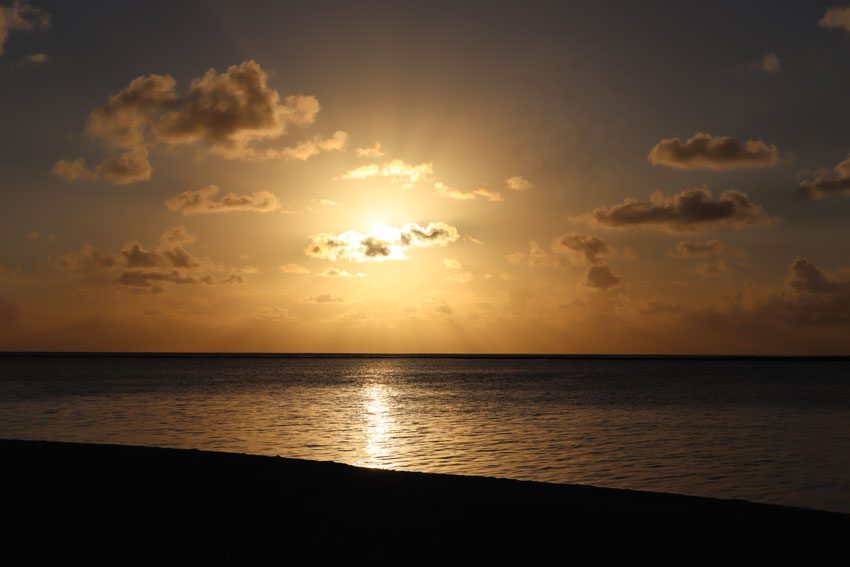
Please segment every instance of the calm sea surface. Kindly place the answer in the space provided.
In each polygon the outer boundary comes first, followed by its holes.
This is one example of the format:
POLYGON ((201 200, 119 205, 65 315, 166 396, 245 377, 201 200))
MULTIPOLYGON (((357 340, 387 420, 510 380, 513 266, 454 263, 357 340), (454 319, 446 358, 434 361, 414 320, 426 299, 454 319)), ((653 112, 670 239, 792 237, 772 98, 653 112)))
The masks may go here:
POLYGON ((334 461, 372 467, 480 475, 640 489, 749 500, 850 512, 850 361, 713 360, 517 360, 428 358, 224 358, 0 358, 0 437, 131 444, 245 452, 334 461))

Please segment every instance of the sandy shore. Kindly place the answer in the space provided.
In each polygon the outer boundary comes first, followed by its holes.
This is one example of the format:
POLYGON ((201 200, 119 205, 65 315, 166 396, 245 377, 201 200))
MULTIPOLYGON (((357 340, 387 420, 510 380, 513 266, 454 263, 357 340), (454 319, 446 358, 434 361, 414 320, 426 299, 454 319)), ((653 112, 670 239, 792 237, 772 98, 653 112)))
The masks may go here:
POLYGON ((659 563, 685 565, 765 564, 772 561, 812 564, 849 564, 850 515, 664 494, 484 478, 369 470, 333 463, 222 453, 116 446, 0 440, 2 494, 1 557, 6 565, 31 564, 42 558, 55 565, 290 564, 410 564, 550 563, 627 565, 643 558, 659 563))

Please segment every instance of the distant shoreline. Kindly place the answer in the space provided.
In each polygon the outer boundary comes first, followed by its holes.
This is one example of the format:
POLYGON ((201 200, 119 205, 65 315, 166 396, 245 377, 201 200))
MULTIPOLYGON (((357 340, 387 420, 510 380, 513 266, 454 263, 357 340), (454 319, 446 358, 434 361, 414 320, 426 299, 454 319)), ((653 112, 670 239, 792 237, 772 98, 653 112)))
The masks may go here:
POLYGON ((8 489, 0 525, 0 556, 14 564, 34 564, 43 559, 64 564, 250 564, 295 561, 299 564, 347 564, 362 556, 384 564, 470 564, 510 560, 526 564, 559 563, 625 564, 644 559, 660 565, 709 565, 735 563, 797 560, 810 565, 816 556, 838 561, 850 536, 850 515, 737 501, 634 491, 489 478, 366 469, 335 463, 204 451, 0 439, 0 453, 4 458, 0 480, 8 489))
POLYGON ((728 360, 747 361, 823 361, 850 362, 850 355, 778 355, 670 354, 521 354, 425 353, 302 353, 230 352, 139 352, 125 351, 117 352, 47 351, 0 351, 0 358, 194 358, 307 359, 451 359, 518 360, 640 360, 663 361, 691 360, 720 361, 728 360))

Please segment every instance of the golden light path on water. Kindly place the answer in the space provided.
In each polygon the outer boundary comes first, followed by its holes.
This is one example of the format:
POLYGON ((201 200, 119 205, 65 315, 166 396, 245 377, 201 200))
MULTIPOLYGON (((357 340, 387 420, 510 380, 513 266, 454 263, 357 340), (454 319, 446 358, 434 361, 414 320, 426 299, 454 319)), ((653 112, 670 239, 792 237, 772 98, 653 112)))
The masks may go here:
POLYGON ((391 431, 394 424, 394 420, 390 412, 390 388, 382 384, 370 384, 363 387, 363 406, 365 414, 365 457, 356 463, 359 466, 378 468, 389 468, 393 455, 393 446, 391 431))

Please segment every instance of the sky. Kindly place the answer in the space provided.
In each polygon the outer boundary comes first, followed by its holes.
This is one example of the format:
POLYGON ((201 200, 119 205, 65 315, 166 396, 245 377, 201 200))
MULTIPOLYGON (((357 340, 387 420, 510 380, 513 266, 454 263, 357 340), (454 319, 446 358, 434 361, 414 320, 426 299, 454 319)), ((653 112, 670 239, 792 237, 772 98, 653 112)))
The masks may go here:
POLYGON ((850 5, 839 0, 783 2, 447 2, 95 1, 0 1, 0 349, 108 351, 781 354, 850 354, 850 5))

